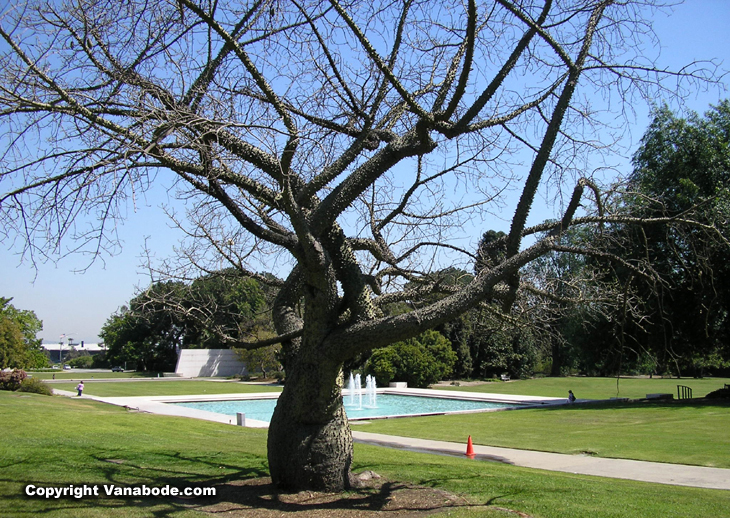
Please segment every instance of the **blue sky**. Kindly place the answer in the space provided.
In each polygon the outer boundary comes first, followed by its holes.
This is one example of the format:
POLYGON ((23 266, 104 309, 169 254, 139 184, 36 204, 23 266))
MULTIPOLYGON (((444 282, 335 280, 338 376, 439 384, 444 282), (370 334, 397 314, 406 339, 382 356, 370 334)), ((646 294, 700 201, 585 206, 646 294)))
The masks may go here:
MULTIPOLYGON (((147 199, 139 201, 135 209, 129 207, 129 215, 123 226, 118 229, 123 245, 121 253, 88 265, 88 259, 80 256, 64 258, 57 263, 40 264, 36 272, 28 263, 19 264, 18 248, 7 249, 10 243, 4 243, 0 251, 0 296, 14 298, 12 303, 16 308, 33 310, 44 323, 44 330, 40 335, 46 343, 56 343, 62 334, 71 336, 76 341, 97 342, 99 332, 106 319, 133 296, 137 288, 149 285, 148 276, 140 266, 145 241, 158 258, 169 256, 178 238, 159 206, 166 202, 165 193, 151 193, 147 199)), ((656 15, 655 28, 662 43, 661 63, 675 68, 697 59, 716 59, 723 62, 722 68, 730 71, 730 3, 726 0, 693 0, 674 8, 670 17, 660 13, 656 15)), ((716 88, 706 92, 698 92, 687 99, 686 104, 689 109, 704 112, 711 104, 730 96, 729 92, 716 88)), ((637 118, 631 132, 636 141, 640 138, 649 121, 649 107, 635 106, 637 118)), ((730 78, 726 78, 726 84, 730 84, 730 78)))

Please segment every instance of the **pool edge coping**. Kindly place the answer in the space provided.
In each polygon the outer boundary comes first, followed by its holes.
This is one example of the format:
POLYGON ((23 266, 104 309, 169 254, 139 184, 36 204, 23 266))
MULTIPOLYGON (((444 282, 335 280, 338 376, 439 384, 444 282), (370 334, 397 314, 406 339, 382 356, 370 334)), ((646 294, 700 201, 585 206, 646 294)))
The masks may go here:
MULTIPOLYGON (((229 415, 175 405, 168 403, 267 399, 277 399, 281 392, 261 392, 256 393, 207 394, 187 395, 110 397, 86 396, 81 397, 127 408, 129 410, 165 415, 201 419, 226 424, 237 425, 235 417, 229 415)), ((566 398, 523 396, 489 393, 478 393, 462 391, 446 391, 431 389, 401 388, 379 388, 376 392, 384 394, 437 397, 444 399, 456 399, 518 404, 522 408, 532 408, 566 404, 566 398)), ((378 419, 390 419, 408 417, 425 417, 425 416, 488 412, 513 410, 513 408, 484 409, 414 414, 403 416, 389 416, 362 418, 349 420, 354 423, 378 419)), ((245 426, 249 428, 268 428, 268 422, 251 419, 246 419, 245 426)), ((73 392, 54 390, 59 394, 73 396, 73 392)), ((345 388, 342 395, 349 393, 345 388)))

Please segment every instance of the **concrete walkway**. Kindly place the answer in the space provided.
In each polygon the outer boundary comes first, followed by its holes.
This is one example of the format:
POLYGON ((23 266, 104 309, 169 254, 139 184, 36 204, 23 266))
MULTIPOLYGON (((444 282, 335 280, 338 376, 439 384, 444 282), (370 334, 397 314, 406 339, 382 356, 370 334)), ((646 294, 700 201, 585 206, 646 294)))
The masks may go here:
MULTIPOLYGON (((664 484, 726 490, 730 490, 730 469, 715 468, 621 459, 602 458, 582 455, 572 455, 486 446, 474 445, 475 459, 493 461, 529 468, 664 484)), ((353 437, 356 442, 420 452, 464 456, 467 444, 386 435, 357 431, 352 431, 353 437)))
MULTIPOLYGON (((474 445, 475 460, 494 461, 529 468, 664 484, 714 489, 730 490, 730 469, 595 457, 582 455, 573 455, 474 445)), ((209 400, 211 396, 199 396, 111 397, 82 396, 82 399, 90 399, 131 409, 151 413, 201 419, 227 424, 236 424, 235 417, 163 403, 184 400, 189 401, 197 399, 209 400)), ((399 449, 437 454, 463 456, 466 450, 466 444, 378 434, 353 430, 352 434, 355 442, 399 449)), ((216 394, 215 399, 236 399, 274 397, 276 393, 260 393, 256 394, 216 394)), ((247 420, 247 427, 269 427, 267 422, 247 420)), ((76 398, 75 392, 54 389, 55 394, 76 398)))

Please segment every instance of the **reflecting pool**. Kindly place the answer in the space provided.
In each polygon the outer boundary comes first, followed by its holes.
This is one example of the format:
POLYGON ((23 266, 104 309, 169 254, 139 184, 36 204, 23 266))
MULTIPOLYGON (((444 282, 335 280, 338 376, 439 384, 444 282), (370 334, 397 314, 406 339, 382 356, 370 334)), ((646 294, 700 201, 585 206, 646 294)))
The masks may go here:
MULTIPOLYGON (((377 394, 377 406, 362 406, 345 404, 345 409, 349 419, 354 420, 390 416, 400 416, 493 409, 513 408, 521 406, 519 404, 446 398, 384 394, 377 394)), ((191 408, 233 416, 240 412, 245 414, 247 419, 252 419, 270 422, 277 399, 259 399, 257 400, 238 400, 170 403, 191 408)))

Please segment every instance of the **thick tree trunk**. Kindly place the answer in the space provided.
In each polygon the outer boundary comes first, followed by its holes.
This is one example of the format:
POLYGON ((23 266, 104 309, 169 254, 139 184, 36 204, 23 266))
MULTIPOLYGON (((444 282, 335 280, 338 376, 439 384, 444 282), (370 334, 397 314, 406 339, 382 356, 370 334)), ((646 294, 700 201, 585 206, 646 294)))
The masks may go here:
POLYGON ((350 488, 350 469, 353 453, 352 438, 341 396, 341 365, 313 354, 310 358, 300 356, 294 365, 288 366, 285 387, 280 397, 270 424, 268 438, 268 455, 270 472, 274 483, 286 490, 311 490, 337 492, 350 488))
POLYGON ((556 339, 552 345, 552 362, 550 376, 556 377, 560 377, 562 369, 563 364, 562 351, 562 347, 556 339))

